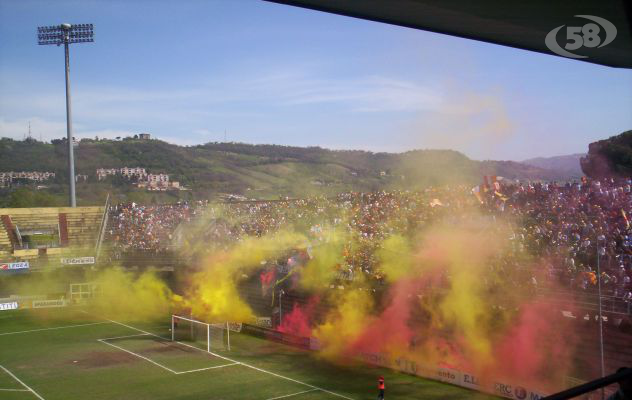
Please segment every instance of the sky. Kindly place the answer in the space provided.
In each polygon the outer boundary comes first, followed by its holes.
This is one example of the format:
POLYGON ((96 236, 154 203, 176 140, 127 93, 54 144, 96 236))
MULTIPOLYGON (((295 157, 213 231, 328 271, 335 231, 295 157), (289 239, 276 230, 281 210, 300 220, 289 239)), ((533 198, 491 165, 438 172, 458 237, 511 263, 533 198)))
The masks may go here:
POLYGON ((515 160, 586 152, 589 143, 632 129, 632 70, 618 69, 454 37, 255 0, 198 0, 66 1, 0 0, 0 136, 21 139, 27 134, 29 121, 33 138, 47 140, 66 136, 63 48, 37 45, 36 27, 64 23, 94 23, 95 42, 70 45, 74 137, 116 138, 147 132, 155 138, 182 145, 227 141, 393 152, 417 149, 455 149, 474 159, 515 160))

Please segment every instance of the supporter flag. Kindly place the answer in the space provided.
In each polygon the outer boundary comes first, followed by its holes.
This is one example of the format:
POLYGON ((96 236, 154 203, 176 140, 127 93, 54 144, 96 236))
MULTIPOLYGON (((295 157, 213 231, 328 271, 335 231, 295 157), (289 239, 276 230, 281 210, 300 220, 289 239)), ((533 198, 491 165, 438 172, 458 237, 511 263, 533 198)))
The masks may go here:
POLYGON ((473 195, 477 198, 480 203, 482 204, 484 203, 482 198, 480 192, 481 185, 477 186, 475 186, 472 190, 473 195))
POLYGON ((626 224, 626 229, 630 229, 630 223, 628 219, 627 215, 624 209, 621 209, 621 212, 624 220, 626 224))
POLYGON ((498 191, 494 191, 494 194, 503 201, 503 202, 508 200, 509 198, 498 191))
POLYGON ((430 206, 434 208, 436 206, 443 206, 443 204, 439 199, 435 198, 430 202, 430 206))

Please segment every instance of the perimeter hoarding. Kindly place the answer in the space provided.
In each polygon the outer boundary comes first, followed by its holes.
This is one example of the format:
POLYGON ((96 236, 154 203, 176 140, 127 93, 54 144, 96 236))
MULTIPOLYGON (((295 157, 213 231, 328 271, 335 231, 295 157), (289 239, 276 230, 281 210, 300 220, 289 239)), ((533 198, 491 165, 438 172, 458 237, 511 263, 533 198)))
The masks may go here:
POLYGON ((28 261, 24 262, 14 262, 0 263, 0 272, 5 273, 19 273, 28 272, 30 267, 30 265, 28 261))
POLYGON ((60 262, 64 265, 90 265, 95 264, 95 257, 76 257, 74 258, 61 258, 60 262))

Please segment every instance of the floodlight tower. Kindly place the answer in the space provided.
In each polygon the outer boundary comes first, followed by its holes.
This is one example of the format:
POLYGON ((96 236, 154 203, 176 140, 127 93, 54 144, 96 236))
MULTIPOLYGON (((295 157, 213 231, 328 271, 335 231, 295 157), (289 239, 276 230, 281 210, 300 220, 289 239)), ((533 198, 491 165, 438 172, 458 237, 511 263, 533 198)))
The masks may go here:
POLYGON ((71 96, 70 91, 69 68, 69 44, 74 43, 94 42, 93 24, 73 24, 64 23, 60 25, 40 27, 37 28, 39 45, 55 45, 59 46, 64 43, 65 53, 65 72, 66 94, 67 134, 70 193, 70 207, 76 207, 75 183, 74 156, 72 128, 71 96))

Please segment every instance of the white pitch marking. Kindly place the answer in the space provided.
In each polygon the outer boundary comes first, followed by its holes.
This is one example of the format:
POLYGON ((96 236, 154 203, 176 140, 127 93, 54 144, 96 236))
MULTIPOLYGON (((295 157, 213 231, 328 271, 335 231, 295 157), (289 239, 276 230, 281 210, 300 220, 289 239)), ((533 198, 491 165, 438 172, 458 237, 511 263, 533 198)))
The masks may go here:
POLYGON ((119 339, 135 337, 145 336, 149 335, 146 333, 143 333, 139 334, 129 335, 123 336, 111 337, 98 339, 98 340, 103 341, 119 339))
POLYGON ((127 353, 128 353, 145 360, 170 372, 174 374, 177 374, 177 372, 155 361, 126 349, 103 340, 99 339, 98 341, 105 344, 116 348, 127 353))
POLYGON ((226 364, 215 366, 204 368, 197 369, 184 371, 178 372, 175 374, 183 374, 196 372, 203 371, 207 370, 214 369, 222 368, 230 366, 238 365, 241 364, 236 362, 234 363, 226 364))
POLYGON ((19 392, 29 392, 29 390, 27 389, 6 389, 0 388, 0 391, 4 391, 19 392))
MULTIPOLYGON (((228 358, 212 352, 207 352, 210 354, 228 361, 240 364, 246 367, 283 379, 290 381, 318 390, 325 392, 338 397, 344 398, 348 400, 354 400, 354 399, 310 384, 291 378, 269 371, 241 362, 228 358)), ((170 340, 160 336, 120 322, 108 319, 108 321, 128 328, 134 330, 154 336, 164 340, 170 340)), ((200 351, 206 352, 206 351, 190 345, 176 341, 176 343, 190 347, 200 351)))
POLYGON ((268 400, 275 400, 290 397, 302 394, 319 390, 320 389, 311 389, 309 390, 303 391, 286 395, 275 397, 267 399, 268 400))
POLYGON ((0 336, 19 334, 26 333, 45 331, 53 330, 64 329, 79 327, 95 325, 111 323, 109 321, 107 322, 100 322, 83 324, 64 326, 58 327, 44 328, 31 330, 19 331, 12 332, 0 333, 0 336))
POLYGON ((45 400, 45 399, 23 382, 16 376, 10 371, 3 366, 1 364, 0 367, 3 370, 27 389, 34 394, 37 398, 41 400, 45 400))

